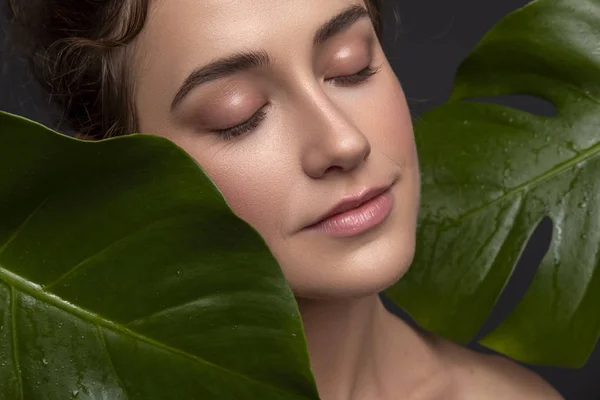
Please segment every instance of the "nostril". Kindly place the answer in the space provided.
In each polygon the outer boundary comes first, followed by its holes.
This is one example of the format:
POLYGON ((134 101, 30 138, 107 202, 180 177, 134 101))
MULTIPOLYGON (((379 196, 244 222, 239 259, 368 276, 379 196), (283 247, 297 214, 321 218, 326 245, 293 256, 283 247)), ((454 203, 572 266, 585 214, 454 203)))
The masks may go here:
POLYGON ((329 167, 328 167, 325 172, 325 174, 329 174, 336 171, 340 172, 344 171, 344 168, 340 166, 336 165, 334 165, 329 167))

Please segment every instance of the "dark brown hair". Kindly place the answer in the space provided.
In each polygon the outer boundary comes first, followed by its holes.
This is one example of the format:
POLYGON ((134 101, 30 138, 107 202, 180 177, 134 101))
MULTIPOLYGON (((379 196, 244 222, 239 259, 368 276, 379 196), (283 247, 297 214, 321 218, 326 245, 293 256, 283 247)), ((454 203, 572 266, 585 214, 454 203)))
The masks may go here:
MULTIPOLYGON (((97 139, 133 133, 138 130, 135 108, 132 100, 131 73, 128 44, 137 36, 144 26, 147 17, 149 0, 36 0, 8 0, 15 21, 23 28, 29 44, 29 56, 33 71, 38 80, 51 95, 52 100, 63 110, 63 118, 82 138, 97 139)), ((366 0, 377 34, 381 36, 380 0, 366 0)))

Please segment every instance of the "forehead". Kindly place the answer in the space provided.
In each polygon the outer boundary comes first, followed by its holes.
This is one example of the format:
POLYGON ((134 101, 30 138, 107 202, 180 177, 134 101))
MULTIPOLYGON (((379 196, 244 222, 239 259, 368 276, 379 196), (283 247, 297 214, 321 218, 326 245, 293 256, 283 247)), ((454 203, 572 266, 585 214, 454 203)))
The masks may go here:
POLYGON ((268 52, 273 60, 280 65, 289 66, 310 63, 313 49, 313 37, 319 27, 344 10, 355 5, 365 6, 364 0, 154 0, 150 7, 146 25, 136 41, 135 74, 137 99, 152 99, 151 105, 146 105, 147 114, 155 114, 169 108, 168 105, 180 85, 193 70, 216 59, 238 53, 261 50, 268 52))
POLYGON ((260 48, 286 48, 290 45, 299 46, 303 40, 309 37, 318 26, 340 11, 352 5, 365 5, 363 0, 174 0, 156 0, 151 4, 148 21, 140 37, 139 45, 145 54, 151 55, 154 49, 161 53, 195 55, 203 59, 237 51, 260 48))

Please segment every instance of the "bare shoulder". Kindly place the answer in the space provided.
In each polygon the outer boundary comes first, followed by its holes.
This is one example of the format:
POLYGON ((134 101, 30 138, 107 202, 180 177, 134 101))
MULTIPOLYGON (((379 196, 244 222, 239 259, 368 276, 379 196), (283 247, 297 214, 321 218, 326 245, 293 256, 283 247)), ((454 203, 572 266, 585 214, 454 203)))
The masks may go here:
POLYGON ((479 387, 482 391, 494 390, 498 399, 510 398, 515 400, 519 399, 528 400, 564 400, 562 396, 547 382, 534 372, 510 360, 500 356, 479 354, 474 352, 473 368, 478 368, 480 372, 478 374, 479 387))
POLYGON ((440 351, 454 376, 456 398, 463 400, 478 399, 484 398, 490 400, 500 399, 523 400, 565 400, 549 383, 535 373, 508 359, 500 356, 482 354, 438 338, 436 345, 440 351))

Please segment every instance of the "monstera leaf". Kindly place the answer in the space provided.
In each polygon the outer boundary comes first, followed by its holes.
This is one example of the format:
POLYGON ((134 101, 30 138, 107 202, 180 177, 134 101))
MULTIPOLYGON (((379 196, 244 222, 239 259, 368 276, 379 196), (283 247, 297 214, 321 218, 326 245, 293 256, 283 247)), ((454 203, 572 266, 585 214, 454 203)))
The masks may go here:
POLYGON ((257 233, 233 215, 214 185, 191 158, 168 140, 142 134, 92 143, 65 137, 24 119, 0 112, 0 399, 23 399, 143 399, 318 399, 296 302, 276 262, 257 233))
POLYGON ((520 255, 536 226, 546 215, 552 219, 553 231, 551 244, 527 293, 510 316, 494 331, 482 340, 482 344, 517 359, 531 363, 580 366, 588 359, 600 332, 600 182, 600 0, 537 0, 506 17, 488 33, 459 68, 453 92, 448 103, 426 114, 415 128, 422 168, 423 189, 417 251, 412 269, 401 282, 386 293, 426 327, 461 343, 473 338, 488 315, 511 274, 520 255), (501 105, 468 101, 500 95, 532 95, 555 104, 556 116, 541 116, 501 105))

